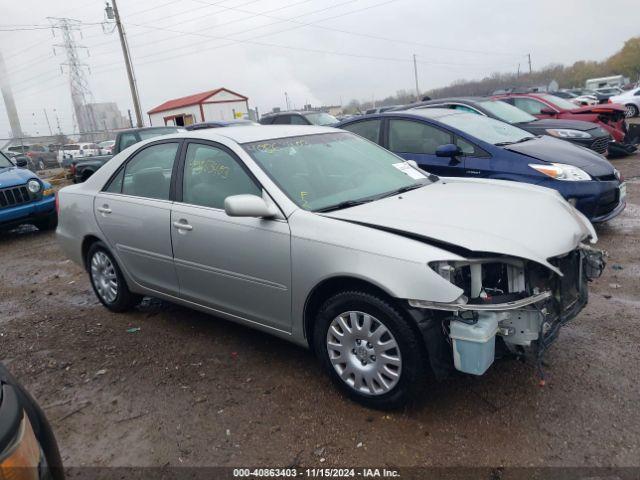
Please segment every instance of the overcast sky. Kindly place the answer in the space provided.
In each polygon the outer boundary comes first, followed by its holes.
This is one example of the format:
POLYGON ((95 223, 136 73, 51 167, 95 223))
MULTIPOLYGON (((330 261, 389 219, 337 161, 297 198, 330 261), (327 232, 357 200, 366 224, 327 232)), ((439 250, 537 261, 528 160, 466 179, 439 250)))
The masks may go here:
MULTIPOLYGON (((310 101, 313 105, 346 103, 351 99, 382 98, 401 89, 414 89, 412 54, 417 54, 420 90, 446 85, 456 80, 480 78, 494 71, 508 72, 528 68, 526 54, 531 53, 533 69, 552 63, 571 63, 580 59, 601 60, 620 49, 626 39, 640 34, 636 0, 393 0, 117 0, 127 33, 139 88, 143 113, 166 100, 223 86, 249 97, 250 106, 266 112, 275 106, 285 107, 285 90, 296 108, 310 101)), ((46 17, 69 17, 83 22, 75 40, 89 49, 79 51, 80 58, 92 69, 86 73, 95 101, 116 101, 123 113, 132 106, 118 37, 112 25, 99 25, 105 20, 103 0, 1 0, 0 51, 4 54, 24 132, 49 134, 44 115, 45 108, 54 129, 56 113, 64 132, 72 132, 73 118, 67 77, 59 71, 65 59, 63 50, 52 46, 61 41, 60 34, 39 27, 49 23, 46 17)), ((0 101, 0 138, 8 135, 9 125, 4 105, 0 101)))

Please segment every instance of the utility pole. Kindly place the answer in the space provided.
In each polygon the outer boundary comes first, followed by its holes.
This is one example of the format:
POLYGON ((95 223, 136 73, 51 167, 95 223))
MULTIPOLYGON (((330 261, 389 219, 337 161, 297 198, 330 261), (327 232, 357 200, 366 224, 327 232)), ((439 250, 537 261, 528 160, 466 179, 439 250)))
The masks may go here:
POLYGON ((136 118, 137 127, 142 127, 143 123, 138 91, 135 77, 133 69, 128 45, 124 28, 122 24, 117 6, 116 0, 111 0, 113 7, 111 7, 107 2, 105 10, 108 19, 115 19, 116 26, 118 30, 119 35, 127 72, 136 118))
POLYGON ((286 104, 286 109, 289 110, 290 110, 290 104, 289 97, 286 91, 284 93, 286 104))
POLYGON ((413 54, 414 74, 415 79, 416 97, 416 101, 419 102, 420 100, 420 93, 418 83, 418 78, 417 65, 416 56, 417 55, 413 54))
POLYGON ((518 63, 517 68, 517 75, 516 79, 518 80, 520 76, 520 63, 518 63))
POLYGON ((529 74, 533 73, 532 72, 531 56, 530 52, 528 55, 527 53, 529 69, 529 74))

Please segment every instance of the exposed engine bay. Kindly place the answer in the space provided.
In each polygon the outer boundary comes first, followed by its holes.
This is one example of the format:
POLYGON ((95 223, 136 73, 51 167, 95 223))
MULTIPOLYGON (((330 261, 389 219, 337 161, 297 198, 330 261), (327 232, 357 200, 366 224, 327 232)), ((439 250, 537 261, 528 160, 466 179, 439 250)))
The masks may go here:
MULTIPOLYGON (((429 266, 442 277, 462 289, 464 293, 453 303, 425 302, 410 299, 409 304, 414 308, 431 310, 431 322, 440 322, 442 333, 449 344, 455 369, 480 376, 486 371, 501 351, 532 359, 539 366, 545 351, 557 337, 561 327, 579 313, 588 301, 587 281, 600 276, 605 266, 604 252, 583 244, 578 249, 548 260, 555 270, 532 261, 499 256, 472 258, 461 261, 444 261, 432 262, 429 266)), ((432 366, 442 367, 444 360, 431 358, 432 366)))

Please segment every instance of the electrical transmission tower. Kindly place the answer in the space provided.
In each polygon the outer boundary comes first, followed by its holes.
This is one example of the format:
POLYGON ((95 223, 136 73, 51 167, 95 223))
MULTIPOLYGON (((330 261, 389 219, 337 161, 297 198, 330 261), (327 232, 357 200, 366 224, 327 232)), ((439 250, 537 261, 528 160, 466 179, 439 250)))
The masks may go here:
POLYGON ((61 72, 64 73, 65 67, 68 70, 71 96, 75 115, 75 122, 79 133, 92 132, 98 130, 93 109, 90 104, 93 98, 86 73, 90 71, 89 65, 81 61, 78 54, 79 50, 88 51, 87 47, 79 44, 75 41, 74 33, 80 31, 80 21, 67 18, 48 17, 54 30, 54 37, 56 29, 61 34, 62 44, 54 44, 54 55, 56 47, 65 49, 66 61, 60 64, 61 72))

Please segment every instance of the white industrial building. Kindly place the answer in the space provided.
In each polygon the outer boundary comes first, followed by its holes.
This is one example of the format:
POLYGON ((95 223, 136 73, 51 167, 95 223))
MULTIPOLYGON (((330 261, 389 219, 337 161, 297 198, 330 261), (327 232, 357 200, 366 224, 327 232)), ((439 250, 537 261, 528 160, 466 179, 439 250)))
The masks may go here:
POLYGON ((147 112, 152 126, 184 126, 206 121, 225 120, 244 118, 249 115, 248 98, 244 96, 225 88, 220 88, 200 93, 167 101, 147 112))

